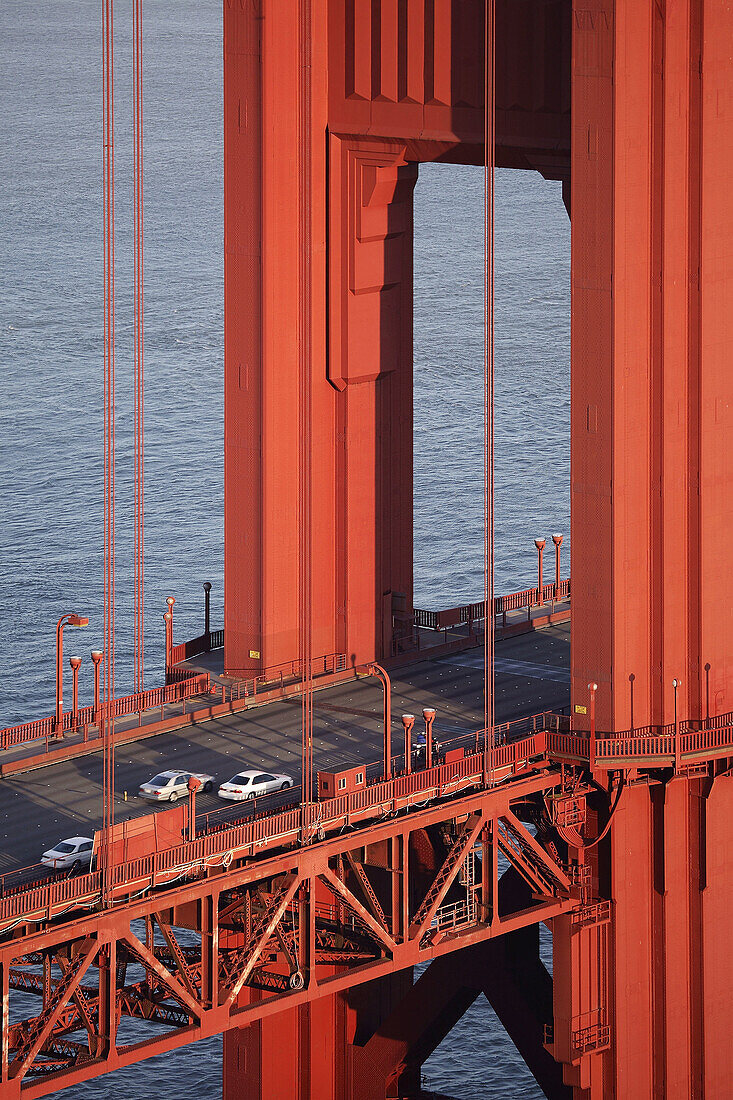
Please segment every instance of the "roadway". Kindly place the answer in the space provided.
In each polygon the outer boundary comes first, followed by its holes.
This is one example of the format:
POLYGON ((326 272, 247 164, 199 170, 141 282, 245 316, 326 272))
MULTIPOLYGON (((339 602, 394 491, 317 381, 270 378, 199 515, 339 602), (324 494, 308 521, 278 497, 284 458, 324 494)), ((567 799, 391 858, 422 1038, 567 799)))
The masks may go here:
MULTIPOLYGON (((219 783, 232 777, 238 770, 250 767, 289 774, 300 785, 301 735, 300 698, 274 702, 121 746, 116 757, 116 821, 151 812, 152 805, 137 796, 138 785, 163 769, 176 768, 211 773, 219 783)), ((60 839, 76 835, 93 836, 101 818, 102 756, 99 752, 0 779, 0 822, 4 836, 0 844, 0 874, 37 863, 42 853, 60 839)), ((473 649, 405 666, 392 674, 393 753, 402 751, 401 713, 416 714, 415 733, 423 729, 422 708, 431 706, 437 710, 433 736, 440 742, 483 728, 483 649, 473 649)), ((495 687, 495 719, 497 724, 546 710, 568 708, 570 699, 570 623, 564 623, 496 643, 495 687)), ((314 768, 331 769, 378 760, 382 752, 382 690, 375 678, 365 678, 318 691, 314 696, 314 768)), ((203 825, 242 814, 242 804, 224 803, 214 794, 197 794, 197 821, 203 825)), ((293 799, 294 791, 257 801, 257 810, 293 799)))

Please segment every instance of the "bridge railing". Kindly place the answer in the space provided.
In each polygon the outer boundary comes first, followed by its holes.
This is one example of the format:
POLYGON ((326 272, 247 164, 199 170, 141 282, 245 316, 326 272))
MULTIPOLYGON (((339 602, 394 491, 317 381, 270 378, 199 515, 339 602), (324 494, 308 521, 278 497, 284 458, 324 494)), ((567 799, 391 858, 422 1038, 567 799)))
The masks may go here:
MULTIPOLYGON (((141 715, 146 711, 170 704, 179 703, 195 696, 208 694, 211 689, 210 675, 206 674, 188 674, 176 682, 152 689, 117 698, 112 705, 114 718, 137 714, 141 715)), ((98 718, 92 706, 85 706, 76 712, 68 711, 62 714, 62 731, 57 729, 55 716, 43 718, 0 730, 0 749, 7 749, 14 746, 37 740, 49 741, 62 733, 81 732, 87 740, 90 727, 97 723, 98 718)))
MULTIPOLYGON (((230 683, 219 685, 223 701, 237 700, 249 697, 255 697, 265 691, 269 691, 278 686, 283 687, 303 680, 302 662, 297 659, 277 665, 269 667, 256 677, 248 677, 238 678, 230 683)), ((348 659, 346 653, 331 653, 311 659, 312 676, 317 677, 346 671, 348 667, 348 659)))
MULTIPOLYGON (((304 839, 340 830, 345 824, 364 822, 409 804, 482 786, 485 771, 503 778, 531 767, 533 761, 543 757, 546 750, 545 733, 540 731, 520 740, 499 747, 491 754, 471 753, 459 760, 377 782, 364 789, 321 802, 300 805, 197 835, 194 840, 118 864, 113 869, 114 891, 121 897, 143 886, 164 885, 180 877, 194 866, 226 866, 235 853, 258 853, 300 843, 304 839)), ((8 891, 0 899, 0 928, 31 914, 49 916, 76 902, 88 903, 99 895, 101 888, 100 871, 26 886, 16 892, 8 891)))
MULTIPOLYGON (((498 616, 514 610, 531 609, 548 603, 564 601, 570 598, 570 578, 566 578, 557 585, 553 582, 543 586, 542 592, 536 587, 496 597, 494 601, 494 614, 498 616)), ((485 601, 481 600, 453 608, 435 611, 417 608, 413 609, 414 626, 438 629, 470 622, 479 622, 485 618, 485 601)), ((199 655, 224 646, 224 630, 220 629, 180 643, 172 647, 170 655, 170 666, 175 665, 199 655)))
MULTIPOLYGON (((228 824, 203 829, 193 840, 116 865, 113 876, 115 894, 121 898, 147 886, 165 886, 197 867, 227 867, 232 859, 296 845, 387 814, 451 794, 481 788, 486 777, 497 782, 532 769, 548 758, 588 762, 592 744, 588 735, 560 730, 562 716, 547 715, 536 718, 547 727, 495 746, 491 752, 468 752, 461 759, 394 776, 391 780, 376 779, 365 788, 320 802, 298 805, 228 824)), ((98 896, 102 885, 98 870, 78 877, 22 886, 18 890, 4 884, 0 903, 0 928, 30 915, 50 916, 76 903, 91 904, 98 896)), ((675 735, 666 734, 597 739, 596 758, 610 761, 633 757, 640 763, 675 756, 675 735)), ((680 733, 678 752, 688 757, 709 752, 733 751, 733 726, 680 733)))
MULTIPOLYGON (((544 604, 563 601, 570 598, 570 577, 556 585, 554 582, 543 586, 541 591, 536 587, 495 597, 494 602, 494 615, 497 617, 516 610, 530 610, 544 604)), ((414 626, 438 630, 467 623, 479 622, 485 618, 486 601, 480 601, 456 607, 437 611, 414 608, 414 626)))

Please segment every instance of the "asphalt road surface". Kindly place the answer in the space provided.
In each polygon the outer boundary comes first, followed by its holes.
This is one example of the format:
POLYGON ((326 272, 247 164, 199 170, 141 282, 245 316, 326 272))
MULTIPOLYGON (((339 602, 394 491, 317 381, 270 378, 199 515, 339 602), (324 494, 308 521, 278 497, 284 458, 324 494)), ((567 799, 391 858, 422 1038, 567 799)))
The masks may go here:
MULTIPOLYGON (((301 746, 301 711, 299 698, 276 702, 121 746, 116 755, 116 821, 151 812, 151 804, 136 795, 139 784, 163 769, 176 768, 211 773, 219 784, 246 767, 291 774, 297 789, 257 801, 257 811, 299 798, 301 746)), ((43 851, 59 840, 74 835, 92 836, 101 819, 102 755, 98 752, 0 780, 0 874, 37 863, 43 851)), ((416 714, 415 734, 423 728, 421 713, 424 706, 437 709, 433 738, 441 743, 483 727, 483 650, 475 649, 415 664, 393 673, 392 740, 395 755, 402 750, 401 713, 416 714)), ((495 682, 495 719, 498 723, 544 711, 568 708, 570 699, 570 623, 500 641, 496 647, 495 682)), ((375 773, 382 750, 382 690, 375 678, 363 678, 320 691, 314 695, 314 768, 331 769, 375 761, 375 773)), ((216 796, 216 785, 212 794, 197 794, 197 819, 201 826, 244 814, 242 804, 225 803, 216 796)))

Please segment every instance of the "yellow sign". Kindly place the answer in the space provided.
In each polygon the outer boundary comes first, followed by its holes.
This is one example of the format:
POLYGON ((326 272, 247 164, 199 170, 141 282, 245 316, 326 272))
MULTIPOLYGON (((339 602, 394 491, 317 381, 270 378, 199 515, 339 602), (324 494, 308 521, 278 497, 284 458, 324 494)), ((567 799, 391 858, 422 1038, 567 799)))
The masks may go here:
POLYGON ((260 651, 250 650, 249 653, 249 657, 252 659, 260 660, 260 651))
POLYGON ((574 706, 575 713, 582 714, 586 714, 587 710, 586 706, 577 704, 574 706))

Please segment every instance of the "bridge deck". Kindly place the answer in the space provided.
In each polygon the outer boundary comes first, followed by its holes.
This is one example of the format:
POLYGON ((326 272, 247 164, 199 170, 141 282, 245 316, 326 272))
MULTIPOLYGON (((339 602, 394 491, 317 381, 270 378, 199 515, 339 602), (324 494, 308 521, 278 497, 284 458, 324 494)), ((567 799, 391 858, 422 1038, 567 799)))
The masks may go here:
MULTIPOLYGON (((300 782, 300 710, 297 699, 275 702, 121 746, 116 754, 117 821, 150 812, 150 804, 137 797, 138 784, 165 767, 177 767, 209 772, 220 782, 247 766, 286 772, 300 782)), ((0 872, 36 863, 42 852, 61 837, 93 834, 101 815, 102 757, 98 752, 0 780, 0 821, 5 826, 0 848, 0 872)), ((405 666, 393 675, 393 751, 400 752, 401 712, 413 712, 419 717, 424 706, 436 707, 435 737, 441 741, 483 726, 483 654, 479 648, 405 666)), ((545 710, 559 710, 569 705, 570 623, 499 641, 496 651, 496 722, 502 722, 545 710)), ((318 692, 315 698, 315 768, 377 760, 382 750, 382 694, 377 681, 369 678, 346 682, 318 692)), ((197 816, 240 814, 241 806, 225 804, 214 795, 198 794, 197 816)), ((276 807, 279 796, 271 796, 266 804, 276 807)))

